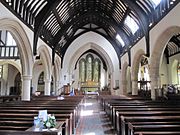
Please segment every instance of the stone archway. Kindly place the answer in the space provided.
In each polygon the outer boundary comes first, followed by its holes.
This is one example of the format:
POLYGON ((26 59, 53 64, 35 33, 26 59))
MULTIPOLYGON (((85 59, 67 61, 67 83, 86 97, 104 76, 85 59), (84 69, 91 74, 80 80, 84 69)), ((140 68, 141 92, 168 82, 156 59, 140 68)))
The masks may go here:
POLYGON ((6 18, 4 19, 0 19, 0 29, 8 30, 12 34, 15 39, 16 40, 18 49, 20 54, 20 58, 22 69, 22 88, 22 95, 21 99, 24 100, 30 100, 30 91, 32 75, 32 66, 34 62, 32 50, 29 40, 26 33, 20 24, 16 21, 10 19, 6 19, 6 18))
MULTIPOLYGON (((73 73, 73 69, 75 69, 70 65, 75 65, 76 61, 79 57, 84 52, 90 49, 92 49, 98 52, 106 62, 108 69, 108 73, 110 77, 111 75, 110 84, 111 90, 113 90, 112 93, 117 94, 118 94, 119 90, 118 88, 115 92, 114 90, 112 89, 116 87, 116 82, 119 81, 120 73, 118 56, 110 42, 102 36, 96 33, 92 32, 88 32, 86 33, 85 33, 73 41, 71 45, 68 48, 64 57, 63 62, 63 73, 66 74, 66 78, 67 77, 71 76, 69 74, 73 73), (70 54, 73 56, 69 57, 69 55, 70 54)), ((69 78, 65 80, 67 81, 62 80, 64 84, 65 83, 66 83, 69 78)), ((64 76, 63 74, 62 76, 64 76)))
POLYGON ((49 52, 47 47, 45 45, 41 45, 38 49, 39 54, 40 56, 40 60, 41 58, 44 69, 44 79, 45 85, 44 94, 46 95, 50 95, 51 87, 51 81, 52 69, 51 62, 52 64, 51 60, 51 56, 49 52))
MULTIPOLYGON (((78 70, 74 71, 74 67, 76 66, 74 66, 78 60, 79 57, 85 52, 90 49, 92 49, 98 52, 101 56, 105 62, 107 66, 107 70, 108 71, 104 72, 106 77, 104 78, 106 78, 105 85, 108 85, 108 82, 109 84, 109 88, 110 86, 112 91, 113 85, 113 81, 112 83, 113 78, 113 74, 116 70, 115 71, 114 65, 112 60, 108 55, 106 51, 100 46, 94 43, 90 42, 86 44, 85 44, 77 50, 71 58, 69 64, 68 62, 69 71, 70 73, 74 72, 78 72, 78 70), (111 81, 109 82, 108 81, 108 75, 111 75, 111 81)), ((78 88, 78 83, 77 86, 78 88)))
POLYGON ((22 92, 21 87, 18 87, 18 89, 16 84, 15 86, 15 82, 17 74, 19 75, 18 81, 20 81, 17 83, 21 84, 18 86, 21 86, 22 83, 21 78, 21 69, 20 65, 17 64, 19 63, 11 60, 3 60, 5 61, 0 61, 1 68, 2 74, 0 82, 0 96, 1 94, 4 95, 11 95, 9 94, 13 95, 18 94, 19 96, 21 92, 21 90, 22 92))
POLYGON ((132 95, 138 95, 138 78, 139 64, 141 60, 141 58, 144 54, 145 56, 145 54, 144 50, 141 49, 137 51, 132 62, 133 62, 132 65, 131 73, 132 85, 132 95))
POLYGON ((180 31, 180 27, 176 26, 171 26, 173 27, 168 28, 157 38, 158 40, 156 41, 154 46, 155 46, 153 50, 152 49, 151 58, 150 70, 151 86, 151 98, 154 99, 156 98, 155 91, 155 89, 159 87, 160 77, 159 77, 161 61, 165 48, 167 44, 167 43, 173 35, 179 33, 180 31))

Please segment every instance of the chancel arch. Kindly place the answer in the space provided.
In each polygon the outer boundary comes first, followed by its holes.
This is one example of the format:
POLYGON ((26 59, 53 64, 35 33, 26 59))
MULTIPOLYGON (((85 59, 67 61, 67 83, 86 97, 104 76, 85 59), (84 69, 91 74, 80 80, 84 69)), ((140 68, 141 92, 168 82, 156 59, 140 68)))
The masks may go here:
MULTIPOLYGON (((115 80, 118 80, 120 72, 119 71, 119 62, 117 54, 112 46, 110 42, 108 42, 105 38, 98 34, 93 32, 87 32, 79 37, 75 40, 72 43, 68 48, 65 55, 64 54, 63 63, 63 67, 62 72, 65 74, 61 77, 65 76, 67 77, 66 81, 62 81, 63 84, 66 84, 72 80, 71 77, 75 72, 79 72, 75 68, 76 63, 79 58, 82 54, 90 49, 94 50, 99 53, 99 54, 104 60, 107 66, 107 69, 106 74, 110 74, 111 76, 110 85, 111 91, 115 85, 115 80), (68 55, 71 54, 71 56, 68 55)), ((105 82, 104 86, 109 84, 108 83, 108 82, 105 82)), ((75 82, 76 86, 79 84, 75 82)))

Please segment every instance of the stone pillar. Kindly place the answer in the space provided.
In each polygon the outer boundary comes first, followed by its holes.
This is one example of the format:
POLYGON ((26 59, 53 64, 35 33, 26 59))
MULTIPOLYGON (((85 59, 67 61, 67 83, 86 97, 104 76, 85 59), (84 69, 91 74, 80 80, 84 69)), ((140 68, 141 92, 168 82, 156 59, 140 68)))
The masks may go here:
POLYGON ((159 88, 159 76, 154 74, 152 75, 151 76, 151 99, 154 100, 156 99, 156 91, 155 90, 159 88))
POLYGON ((24 75, 22 77, 22 87, 21 100, 26 101, 30 101, 30 94, 31 82, 32 76, 24 75))
POLYGON ((138 95, 138 80, 132 80, 132 95, 138 95))
POLYGON ((122 85, 121 83, 122 87, 120 95, 121 94, 126 95, 127 93, 127 81, 126 80, 122 80, 122 85))
POLYGON ((59 81, 56 81, 55 86, 55 95, 59 95, 60 94, 58 90, 59 90, 59 81))
POLYGON ((47 79, 43 81, 45 82, 45 83, 44 94, 45 95, 50 95, 51 87, 51 80, 47 79))

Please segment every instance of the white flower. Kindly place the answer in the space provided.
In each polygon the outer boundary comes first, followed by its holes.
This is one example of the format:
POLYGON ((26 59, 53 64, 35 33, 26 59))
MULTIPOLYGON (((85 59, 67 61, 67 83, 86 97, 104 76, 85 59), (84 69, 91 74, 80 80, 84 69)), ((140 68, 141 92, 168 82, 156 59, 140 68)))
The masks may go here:
POLYGON ((55 116, 51 116, 50 118, 54 120, 55 118, 55 116))
POLYGON ((46 127, 51 127, 51 123, 50 122, 46 122, 46 127))
POLYGON ((52 128, 56 126, 56 120, 54 115, 48 114, 47 119, 48 120, 44 121, 44 127, 48 128, 52 128))

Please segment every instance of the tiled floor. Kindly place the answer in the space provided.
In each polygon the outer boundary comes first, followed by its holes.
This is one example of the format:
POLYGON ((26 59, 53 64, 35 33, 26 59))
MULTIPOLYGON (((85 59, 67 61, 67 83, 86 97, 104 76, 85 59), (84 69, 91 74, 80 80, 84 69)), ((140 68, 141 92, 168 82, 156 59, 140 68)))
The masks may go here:
POLYGON ((75 135, 116 135, 115 131, 113 130, 110 122, 107 116, 103 110, 101 108, 100 104, 98 103, 96 98, 89 97, 87 96, 83 105, 81 112, 81 116, 80 121, 77 128, 76 127, 76 131, 75 135))

